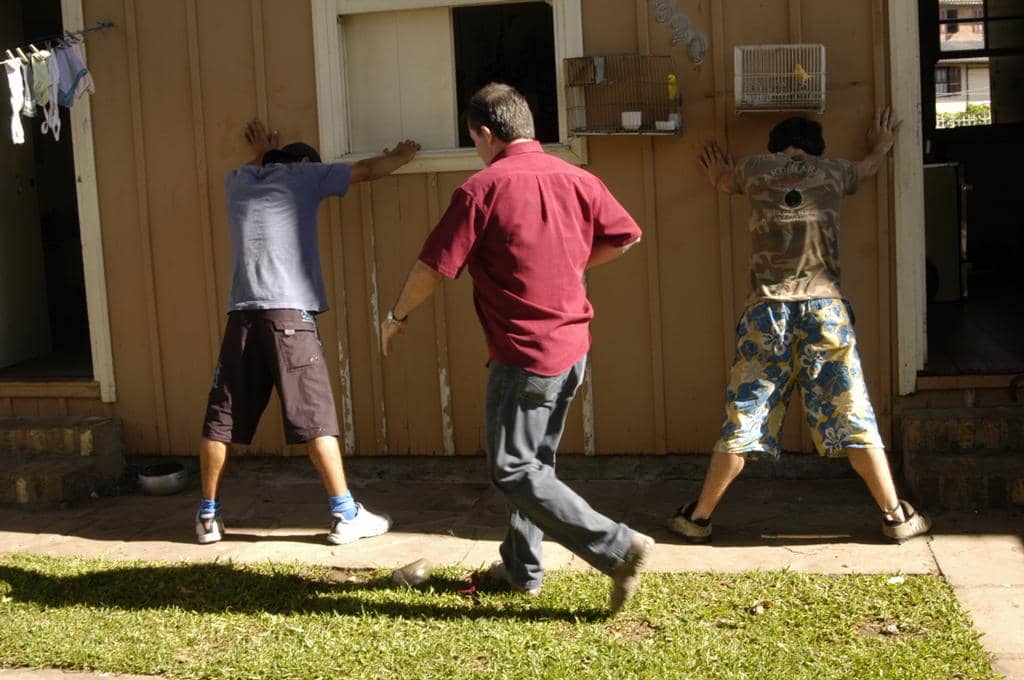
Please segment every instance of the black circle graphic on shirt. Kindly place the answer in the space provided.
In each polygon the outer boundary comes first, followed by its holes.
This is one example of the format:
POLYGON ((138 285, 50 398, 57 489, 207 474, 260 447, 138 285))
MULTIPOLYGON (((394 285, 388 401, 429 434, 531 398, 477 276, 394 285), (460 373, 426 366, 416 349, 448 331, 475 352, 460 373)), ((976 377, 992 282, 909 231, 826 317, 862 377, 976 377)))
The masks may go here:
POLYGON ((784 199, 786 206, 790 208, 795 208, 802 204, 803 200, 802 193, 796 189, 792 189, 785 194, 784 199))

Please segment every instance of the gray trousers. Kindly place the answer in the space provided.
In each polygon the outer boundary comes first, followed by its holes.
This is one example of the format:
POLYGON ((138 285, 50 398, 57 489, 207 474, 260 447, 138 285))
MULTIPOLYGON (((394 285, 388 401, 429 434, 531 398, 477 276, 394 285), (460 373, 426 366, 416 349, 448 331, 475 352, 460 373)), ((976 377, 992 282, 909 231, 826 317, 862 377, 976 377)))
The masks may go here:
POLYGON ((586 362, 585 356, 566 372, 556 377, 539 376, 512 366, 491 361, 486 397, 486 428, 488 463, 491 481, 504 495, 509 513, 508 532, 500 548, 500 553, 510 577, 516 584, 529 588, 539 587, 543 578, 541 541, 545 534, 606 574, 610 574, 627 555, 634 531, 599 513, 555 476, 555 457, 571 402, 582 381, 586 362))

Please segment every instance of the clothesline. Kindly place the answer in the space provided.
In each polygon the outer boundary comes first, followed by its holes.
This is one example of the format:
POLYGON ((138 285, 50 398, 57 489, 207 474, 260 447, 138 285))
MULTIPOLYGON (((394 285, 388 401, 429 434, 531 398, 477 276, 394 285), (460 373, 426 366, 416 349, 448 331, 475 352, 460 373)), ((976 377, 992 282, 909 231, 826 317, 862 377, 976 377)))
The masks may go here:
POLYGON ((76 31, 69 31, 56 36, 43 36, 26 43, 32 55, 27 55, 20 46, 6 50, 7 59, 0 59, 10 95, 11 116, 10 125, 12 143, 17 145, 26 142, 22 118, 33 119, 41 112, 42 122, 39 129, 45 135, 51 133, 55 141, 59 141, 62 122, 59 107, 69 108, 85 93, 95 93, 95 87, 85 62, 82 37, 87 33, 111 27, 113 22, 99 22, 96 26, 76 31), (47 49, 40 50, 34 45, 37 40, 47 49))
POLYGON ((35 37, 25 41, 6 50, 6 55, 10 58, 14 58, 15 53, 23 60, 27 58, 23 50, 25 48, 33 49, 37 43, 45 43, 49 41, 63 40, 74 37, 81 37, 88 33, 109 29, 115 26, 114 22, 101 20, 94 26, 75 31, 70 31, 54 34, 35 37))

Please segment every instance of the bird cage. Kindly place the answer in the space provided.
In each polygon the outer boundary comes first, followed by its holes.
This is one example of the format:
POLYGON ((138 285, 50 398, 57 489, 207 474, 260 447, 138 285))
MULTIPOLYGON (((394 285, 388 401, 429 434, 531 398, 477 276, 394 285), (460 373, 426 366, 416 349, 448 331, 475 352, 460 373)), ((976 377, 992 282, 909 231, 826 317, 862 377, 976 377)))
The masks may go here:
POLYGON ((735 47, 735 104, 737 112, 752 111, 808 110, 824 113, 825 107, 826 59, 824 44, 787 45, 747 45, 735 47))
POLYGON ((564 61, 569 132, 575 136, 640 134, 647 135, 677 135, 682 127, 681 104, 681 86, 671 56, 615 55, 569 58, 564 61))

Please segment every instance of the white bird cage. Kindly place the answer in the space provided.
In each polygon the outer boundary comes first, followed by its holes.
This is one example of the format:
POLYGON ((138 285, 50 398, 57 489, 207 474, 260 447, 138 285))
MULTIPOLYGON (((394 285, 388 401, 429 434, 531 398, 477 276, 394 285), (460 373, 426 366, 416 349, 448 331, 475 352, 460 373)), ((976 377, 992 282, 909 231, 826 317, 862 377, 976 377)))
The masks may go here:
POLYGON ((820 44, 744 45, 735 47, 735 104, 737 112, 751 111, 812 110, 823 113, 825 108, 826 63, 825 46, 820 44))

